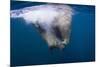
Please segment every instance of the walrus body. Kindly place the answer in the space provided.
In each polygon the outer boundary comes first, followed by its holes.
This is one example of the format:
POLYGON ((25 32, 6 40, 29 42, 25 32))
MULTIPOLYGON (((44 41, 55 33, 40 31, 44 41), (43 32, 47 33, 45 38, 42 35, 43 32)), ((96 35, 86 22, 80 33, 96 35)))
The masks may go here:
POLYGON ((14 18, 22 18, 24 19, 26 23, 30 23, 34 24, 34 26, 38 29, 42 36, 46 41, 47 42, 49 47, 53 47, 62 48, 60 49, 64 48, 64 46, 68 44, 70 36, 70 34, 71 28, 70 30, 72 16, 73 12, 72 14, 72 9, 71 7, 67 5, 53 4, 46 4, 44 5, 34 6, 22 8, 23 9, 11 10, 11 17, 14 18))

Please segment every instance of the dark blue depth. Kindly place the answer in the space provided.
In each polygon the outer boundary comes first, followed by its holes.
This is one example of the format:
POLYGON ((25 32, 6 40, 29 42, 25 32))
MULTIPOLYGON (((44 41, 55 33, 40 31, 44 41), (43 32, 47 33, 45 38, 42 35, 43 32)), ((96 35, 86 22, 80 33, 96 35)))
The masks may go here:
MULTIPOLYGON (((34 26, 30 24, 29 25, 25 24, 23 19, 11 19, 11 64, 12 66, 25 65, 33 65, 48 64, 65 63, 79 62, 83 62, 94 61, 95 59, 95 6, 79 5, 70 5, 75 11, 75 15, 73 17, 71 31, 70 43, 61 51, 62 50, 56 49, 50 50, 47 45, 47 43, 43 40, 41 36, 34 26)), ((13 1, 15 2, 11 2, 11 10, 13 9, 17 9, 22 8, 28 6, 44 4, 46 3, 30 2, 25 2, 13 1)))

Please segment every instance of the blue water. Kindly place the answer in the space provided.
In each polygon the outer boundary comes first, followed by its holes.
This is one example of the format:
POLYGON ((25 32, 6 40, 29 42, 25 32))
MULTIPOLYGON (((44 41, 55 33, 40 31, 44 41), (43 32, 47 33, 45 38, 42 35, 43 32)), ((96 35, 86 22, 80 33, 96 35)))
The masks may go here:
MULTIPOLYGON (((75 11, 75 16, 74 14, 72 20, 71 33, 71 37, 69 44, 62 50, 56 49, 50 50, 47 45, 47 43, 43 40, 41 36, 34 26, 30 24, 29 25, 25 24, 23 19, 11 19, 11 65, 15 66, 22 65, 33 65, 48 64, 65 63, 79 62, 83 62, 94 61, 95 59, 95 6, 79 5, 70 5, 75 11)), ((45 4, 46 3, 41 3, 33 2, 35 3, 27 2, 20 2, 16 1, 11 3, 11 10, 13 9, 17 9, 22 8, 28 6, 43 4, 45 4)))

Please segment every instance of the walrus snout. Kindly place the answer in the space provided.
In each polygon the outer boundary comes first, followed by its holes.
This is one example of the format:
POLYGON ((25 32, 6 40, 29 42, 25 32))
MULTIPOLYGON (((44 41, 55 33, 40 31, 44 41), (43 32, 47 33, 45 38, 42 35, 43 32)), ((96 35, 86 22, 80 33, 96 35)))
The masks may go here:
POLYGON ((70 6, 66 5, 58 4, 44 4, 46 5, 32 6, 23 8, 16 10, 12 10, 11 13, 11 17, 14 18, 23 18, 27 24, 32 23, 30 24, 34 24, 34 25, 40 33, 44 39, 47 43, 47 44, 50 48, 54 47, 52 48, 58 48, 63 49, 65 46, 66 45, 69 43, 70 35, 71 19, 72 21, 73 10, 70 6))

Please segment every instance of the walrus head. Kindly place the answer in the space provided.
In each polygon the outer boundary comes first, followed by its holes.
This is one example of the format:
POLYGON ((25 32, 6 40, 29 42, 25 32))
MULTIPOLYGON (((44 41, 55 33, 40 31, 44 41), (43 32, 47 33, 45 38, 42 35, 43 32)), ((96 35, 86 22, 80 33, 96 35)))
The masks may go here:
POLYGON ((11 17, 14 18, 22 18, 24 19, 26 23, 30 23, 34 24, 34 25, 42 36, 43 38, 47 43, 50 48, 56 48, 54 47, 59 48, 61 49, 65 47, 65 44, 66 46, 69 42, 71 30, 70 28, 71 26, 71 22, 73 11, 71 7, 67 5, 53 4, 44 4, 46 5, 42 5, 36 6, 26 7, 22 9, 14 10, 11 11, 11 17))

